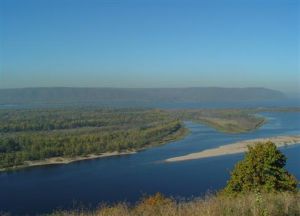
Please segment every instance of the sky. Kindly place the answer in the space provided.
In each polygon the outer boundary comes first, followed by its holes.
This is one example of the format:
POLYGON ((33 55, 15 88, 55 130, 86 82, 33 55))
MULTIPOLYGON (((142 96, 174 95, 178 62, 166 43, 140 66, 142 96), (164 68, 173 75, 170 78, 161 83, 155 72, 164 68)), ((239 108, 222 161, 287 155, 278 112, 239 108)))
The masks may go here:
POLYGON ((76 87, 194 87, 202 86, 237 87, 264 87, 289 92, 300 92, 300 40, 299 36, 300 12, 300 1, 296 0, 181 0, 17 0, 0 0, 0 88, 41 87, 63 86, 76 87))

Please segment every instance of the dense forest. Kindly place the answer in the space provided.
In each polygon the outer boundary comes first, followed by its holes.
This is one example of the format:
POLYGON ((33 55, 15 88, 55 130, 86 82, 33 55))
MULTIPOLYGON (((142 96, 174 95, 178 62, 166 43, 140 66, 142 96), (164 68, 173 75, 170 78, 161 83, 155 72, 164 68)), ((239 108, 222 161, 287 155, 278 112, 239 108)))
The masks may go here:
POLYGON ((23 165, 27 161, 40 160, 48 158, 61 156, 66 157, 85 156, 91 154, 99 154, 107 152, 131 150, 138 150, 148 146, 166 142, 184 134, 185 130, 181 122, 164 111, 157 110, 135 109, 86 109, 39 110, 0 110, 0 168, 8 168, 23 165))
POLYGON ((225 110, 171 110, 122 108, 118 109, 87 107, 53 109, 20 109, 12 110, 4 109, 0 110, 0 169, 5 169, 20 166, 26 166, 28 161, 34 161, 57 157, 73 158, 79 156, 100 155, 101 153, 112 152, 136 151, 152 145, 162 144, 183 137, 187 129, 184 128, 183 121, 194 121, 206 124, 220 131, 228 133, 234 133, 247 132, 255 129, 264 123, 265 119, 254 114, 254 110, 235 110, 231 109, 225 110))
POLYGON ((95 127, 120 126, 125 126, 129 127, 136 126, 142 126, 146 124, 154 123, 160 121, 166 121, 170 120, 169 115, 165 112, 157 110, 139 109, 113 109, 81 108, 65 108, 63 109, 30 109, 8 110, 0 110, 0 132, 36 131, 48 131, 56 129, 71 129, 85 127, 95 127))

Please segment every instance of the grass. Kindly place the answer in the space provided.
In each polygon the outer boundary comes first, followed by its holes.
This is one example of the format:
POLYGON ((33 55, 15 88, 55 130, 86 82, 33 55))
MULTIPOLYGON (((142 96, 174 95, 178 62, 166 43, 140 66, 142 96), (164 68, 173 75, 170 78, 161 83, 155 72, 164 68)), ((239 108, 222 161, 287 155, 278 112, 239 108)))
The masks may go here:
POLYGON ((252 119, 247 119, 247 116, 243 119, 226 119, 218 118, 209 117, 205 118, 199 118, 198 121, 211 127, 212 127, 221 132, 228 133, 242 133, 249 132, 255 130, 261 126, 265 123, 265 119, 260 118, 252 119))
POLYGON ((126 203, 119 203, 111 206, 107 205, 101 205, 95 210, 80 209, 68 211, 58 211, 51 214, 51 216, 300 216, 300 193, 296 193, 296 194, 284 192, 285 193, 265 193, 267 194, 254 193, 239 195, 235 197, 229 197, 212 195, 208 195, 203 198, 197 198, 187 201, 177 201, 171 198, 165 197, 159 193, 152 196, 146 197, 133 206, 126 203))
POLYGON ((217 130, 224 133, 241 133, 250 132, 257 129, 266 123, 266 119, 262 117, 257 115, 253 110, 243 109, 210 109, 212 110, 198 109, 200 110, 194 109, 196 110, 174 110, 169 112, 179 119, 197 122, 204 124, 217 130))

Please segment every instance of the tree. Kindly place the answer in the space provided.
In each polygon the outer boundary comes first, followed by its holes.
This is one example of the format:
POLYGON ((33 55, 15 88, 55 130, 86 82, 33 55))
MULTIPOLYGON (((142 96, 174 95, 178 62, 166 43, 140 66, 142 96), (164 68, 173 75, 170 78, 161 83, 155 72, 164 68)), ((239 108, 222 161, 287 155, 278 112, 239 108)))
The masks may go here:
POLYGON ((297 179, 287 171, 284 167, 286 163, 286 158, 277 148, 275 144, 269 141, 265 143, 259 143, 252 147, 248 145, 248 151, 245 155, 245 159, 237 163, 231 173, 231 177, 223 191, 226 194, 233 194, 243 192, 248 192, 252 191, 259 192, 270 192, 289 191, 293 192, 297 191, 297 179))

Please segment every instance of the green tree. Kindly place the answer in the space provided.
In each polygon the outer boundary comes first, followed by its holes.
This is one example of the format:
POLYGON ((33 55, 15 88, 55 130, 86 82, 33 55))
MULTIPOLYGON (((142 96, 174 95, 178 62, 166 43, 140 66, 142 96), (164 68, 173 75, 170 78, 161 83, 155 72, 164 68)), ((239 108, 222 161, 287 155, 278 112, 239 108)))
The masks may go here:
POLYGON ((249 191, 258 192, 269 192, 288 191, 295 192, 297 189, 297 181, 295 177, 289 173, 284 167, 286 163, 286 158, 277 148, 275 144, 269 141, 265 143, 259 143, 252 147, 248 145, 248 151, 245 155, 245 159, 237 163, 231 173, 231 177, 223 191, 226 194, 233 194, 243 192, 251 192, 249 191))

